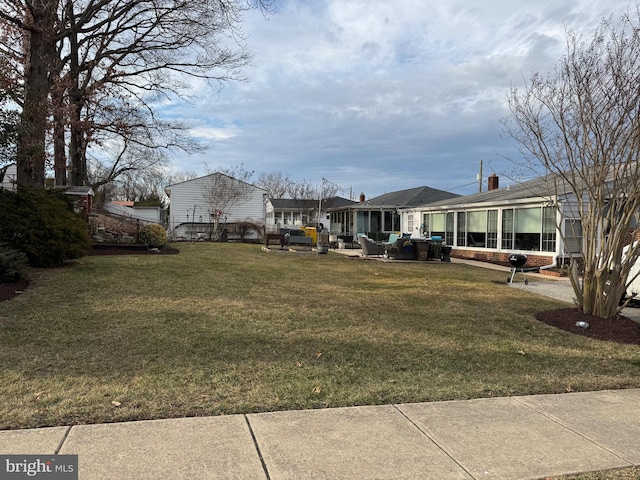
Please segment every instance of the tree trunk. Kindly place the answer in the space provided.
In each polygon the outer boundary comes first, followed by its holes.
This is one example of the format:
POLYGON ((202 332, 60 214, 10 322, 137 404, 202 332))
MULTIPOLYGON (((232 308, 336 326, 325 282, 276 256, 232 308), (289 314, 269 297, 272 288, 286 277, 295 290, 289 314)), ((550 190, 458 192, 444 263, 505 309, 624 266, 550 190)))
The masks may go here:
POLYGON ((69 151, 70 149, 71 171, 71 184, 75 186, 85 185, 87 178, 87 171, 86 158, 84 149, 83 132, 81 121, 82 103, 81 96, 75 93, 70 96, 71 98, 70 140, 69 151))
POLYGON ((73 8, 73 2, 67 2, 67 11, 71 28, 71 32, 69 36, 70 54, 70 73, 69 77, 71 81, 69 96, 70 108, 70 145, 69 145, 71 169, 71 184, 75 186, 85 185, 87 181, 87 169, 85 149, 84 134, 82 122, 82 110, 84 106, 84 96, 83 92, 80 88, 79 48, 77 35, 75 14, 73 8))
POLYGON ((49 70, 50 60, 55 52, 55 46, 49 37, 46 26, 48 2, 34 1, 33 10, 34 16, 31 20, 35 26, 29 33, 29 45, 25 70, 24 89, 24 105, 21 117, 21 122, 17 148, 17 182, 18 186, 44 187, 45 175, 45 139, 47 124, 49 81, 49 70))
POLYGON ((58 90, 54 90, 52 97, 52 101, 55 108, 55 112, 53 116, 53 135, 54 157, 54 173, 55 179, 54 186, 59 187, 67 186, 67 159, 66 155, 64 117, 64 104, 63 95, 58 90))

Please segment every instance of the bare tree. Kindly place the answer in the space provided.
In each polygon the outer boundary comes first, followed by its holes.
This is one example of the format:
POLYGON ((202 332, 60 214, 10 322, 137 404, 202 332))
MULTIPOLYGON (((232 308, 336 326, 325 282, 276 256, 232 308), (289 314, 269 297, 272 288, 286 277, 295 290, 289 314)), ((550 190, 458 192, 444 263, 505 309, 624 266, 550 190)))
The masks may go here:
POLYGON ((312 219, 317 217, 319 193, 318 186, 306 180, 291 182, 287 188, 287 194, 288 198, 292 199, 294 204, 300 215, 302 222, 307 224, 311 223, 312 219))
POLYGON ((264 172, 259 175, 256 185, 266 190, 267 192, 267 197, 271 199, 280 199, 286 196, 290 187, 295 182, 287 175, 283 175, 282 172, 278 172, 264 173, 264 172))
POLYGON ((0 15, 3 45, 2 49, 8 59, 16 64, 16 69, 23 77, 21 124, 17 141, 17 180, 19 185, 36 186, 44 187, 46 152, 46 139, 50 82, 50 73, 56 57, 56 41, 55 37, 58 5, 56 0, 36 0, 10 1, 0 2, 0 15), (19 39, 17 46, 9 42, 19 39))
POLYGON ((307 224, 314 217, 317 224, 323 223, 319 217, 322 201, 335 195, 340 190, 339 186, 323 178, 320 184, 316 184, 306 180, 296 181, 292 181, 287 187, 287 196, 292 199, 302 216, 307 218, 307 224))
MULTIPOLYGON (((22 125, 18 144, 19 184, 43 185, 47 145, 47 119, 51 116, 55 123, 54 143, 57 171, 65 156, 58 150, 64 145, 59 141, 68 134, 72 184, 86 184, 87 149, 98 142, 102 132, 116 138, 122 148, 188 148, 192 145, 167 132, 185 132, 179 124, 158 120, 155 115, 157 101, 186 96, 189 77, 202 79, 212 84, 241 78, 240 71, 251 59, 240 29, 243 11, 256 6, 268 10, 272 0, 215 0, 200 2, 185 0, 0 0, 0 29, 9 28, 22 32, 23 50, 22 71, 24 82, 22 125), (236 39, 235 45, 230 49, 228 38, 236 39)), ((0 50, 13 51, 12 45, 3 41, 0 50)), ((122 149, 115 158, 120 159, 125 153, 122 149)), ((115 168, 113 172, 126 171, 115 168)))
MULTIPOLYGON (((551 196, 556 198, 566 190, 573 194, 575 206, 570 213, 581 220, 583 242, 579 245, 584 271, 580 280, 577 261, 571 263, 571 279, 579 306, 585 313, 612 319, 621 309, 619 302, 629 282, 629 270, 640 254, 639 244, 633 244, 627 255, 623 257, 623 248, 638 234, 640 201, 640 65, 640 9, 632 13, 624 14, 617 23, 611 18, 602 21, 591 41, 586 42, 570 31, 567 35, 566 53, 554 73, 545 78, 535 73, 523 93, 513 88, 509 96, 511 116, 506 122, 507 131, 519 146, 529 168, 547 177, 551 196)), ((564 232, 559 224, 558 230, 562 236, 571 236, 573 232, 564 232)))
POLYGON ((226 223, 232 213, 233 207, 241 203, 251 195, 256 187, 249 182, 254 172, 245 170, 243 165, 220 169, 214 173, 210 173, 206 176, 201 188, 202 195, 209 206, 209 215, 213 225, 213 231, 211 234, 212 240, 218 240, 221 232, 220 227, 221 220, 226 223))

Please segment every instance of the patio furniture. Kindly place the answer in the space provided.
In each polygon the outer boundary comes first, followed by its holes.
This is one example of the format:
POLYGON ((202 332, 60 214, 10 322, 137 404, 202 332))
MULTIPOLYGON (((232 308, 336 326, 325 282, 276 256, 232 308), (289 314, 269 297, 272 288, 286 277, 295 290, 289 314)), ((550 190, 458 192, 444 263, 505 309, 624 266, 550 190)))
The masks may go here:
POLYGON ((270 242, 275 242, 280 245, 280 248, 283 248, 285 243, 285 236, 281 234, 267 233, 265 236, 265 245, 268 249, 270 242))
POLYGON ((421 261, 425 261, 429 259, 430 247, 431 242, 425 239, 412 239, 412 242, 416 251, 417 259, 421 261))
POLYGON ((442 249, 442 256, 441 261, 444 262, 451 262, 450 253, 451 255, 452 247, 450 246, 443 246, 442 249))
POLYGON ((389 235, 389 238, 387 242, 383 242, 388 245, 392 245, 396 243, 396 241, 401 237, 397 234, 393 233, 389 235))
POLYGON ((371 255, 380 256, 385 255, 385 245, 377 243, 365 236, 361 236, 360 239, 360 244, 362 248, 362 256, 367 257, 371 255))
POLYGON ((344 245, 349 244, 349 248, 354 248, 354 244, 353 235, 338 235, 338 239, 339 241, 342 240, 344 245))
POLYGON ((386 247, 390 257, 396 260, 416 260, 416 252, 413 244, 410 239, 406 238, 398 238, 392 246, 386 247))

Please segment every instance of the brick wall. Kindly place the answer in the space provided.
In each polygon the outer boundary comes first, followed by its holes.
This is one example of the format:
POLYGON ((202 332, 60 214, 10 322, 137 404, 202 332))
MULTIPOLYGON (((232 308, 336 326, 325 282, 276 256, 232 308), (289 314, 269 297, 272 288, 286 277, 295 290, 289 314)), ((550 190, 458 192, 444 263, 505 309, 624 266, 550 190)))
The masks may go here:
MULTIPOLYGON (((508 259, 511 253, 499 252, 492 252, 468 250, 461 250, 453 248, 451 257, 456 258, 460 258, 481 261, 508 266, 512 266, 511 265, 508 259)), ((545 266, 553 263, 554 259, 553 255, 537 255, 533 252, 526 252, 527 260, 525 267, 541 266, 545 266)))

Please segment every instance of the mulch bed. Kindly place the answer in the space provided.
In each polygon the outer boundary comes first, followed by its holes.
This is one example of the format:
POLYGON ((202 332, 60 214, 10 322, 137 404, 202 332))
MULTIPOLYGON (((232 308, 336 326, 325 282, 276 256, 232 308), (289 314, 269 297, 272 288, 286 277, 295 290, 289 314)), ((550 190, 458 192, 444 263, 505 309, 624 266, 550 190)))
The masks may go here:
POLYGON ((568 332, 596 339, 626 344, 640 345, 640 324, 624 316, 618 316, 617 318, 608 320, 585 314, 577 308, 565 308, 542 312, 536 316, 538 320, 555 327, 568 332), (587 322, 589 325, 586 329, 575 325, 578 322, 587 322))
POLYGON ((0 302, 11 299, 20 294, 28 287, 29 283, 25 280, 16 283, 6 284, 0 283, 0 302))
POLYGON ((134 244, 130 245, 124 244, 94 244, 88 253, 89 256, 106 255, 130 255, 134 254, 138 255, 145 254, 155 255, 178 254, 180 250, 169 247, 165 247, 157 249, 150 249, 143 245, 138 245, 134 244))

